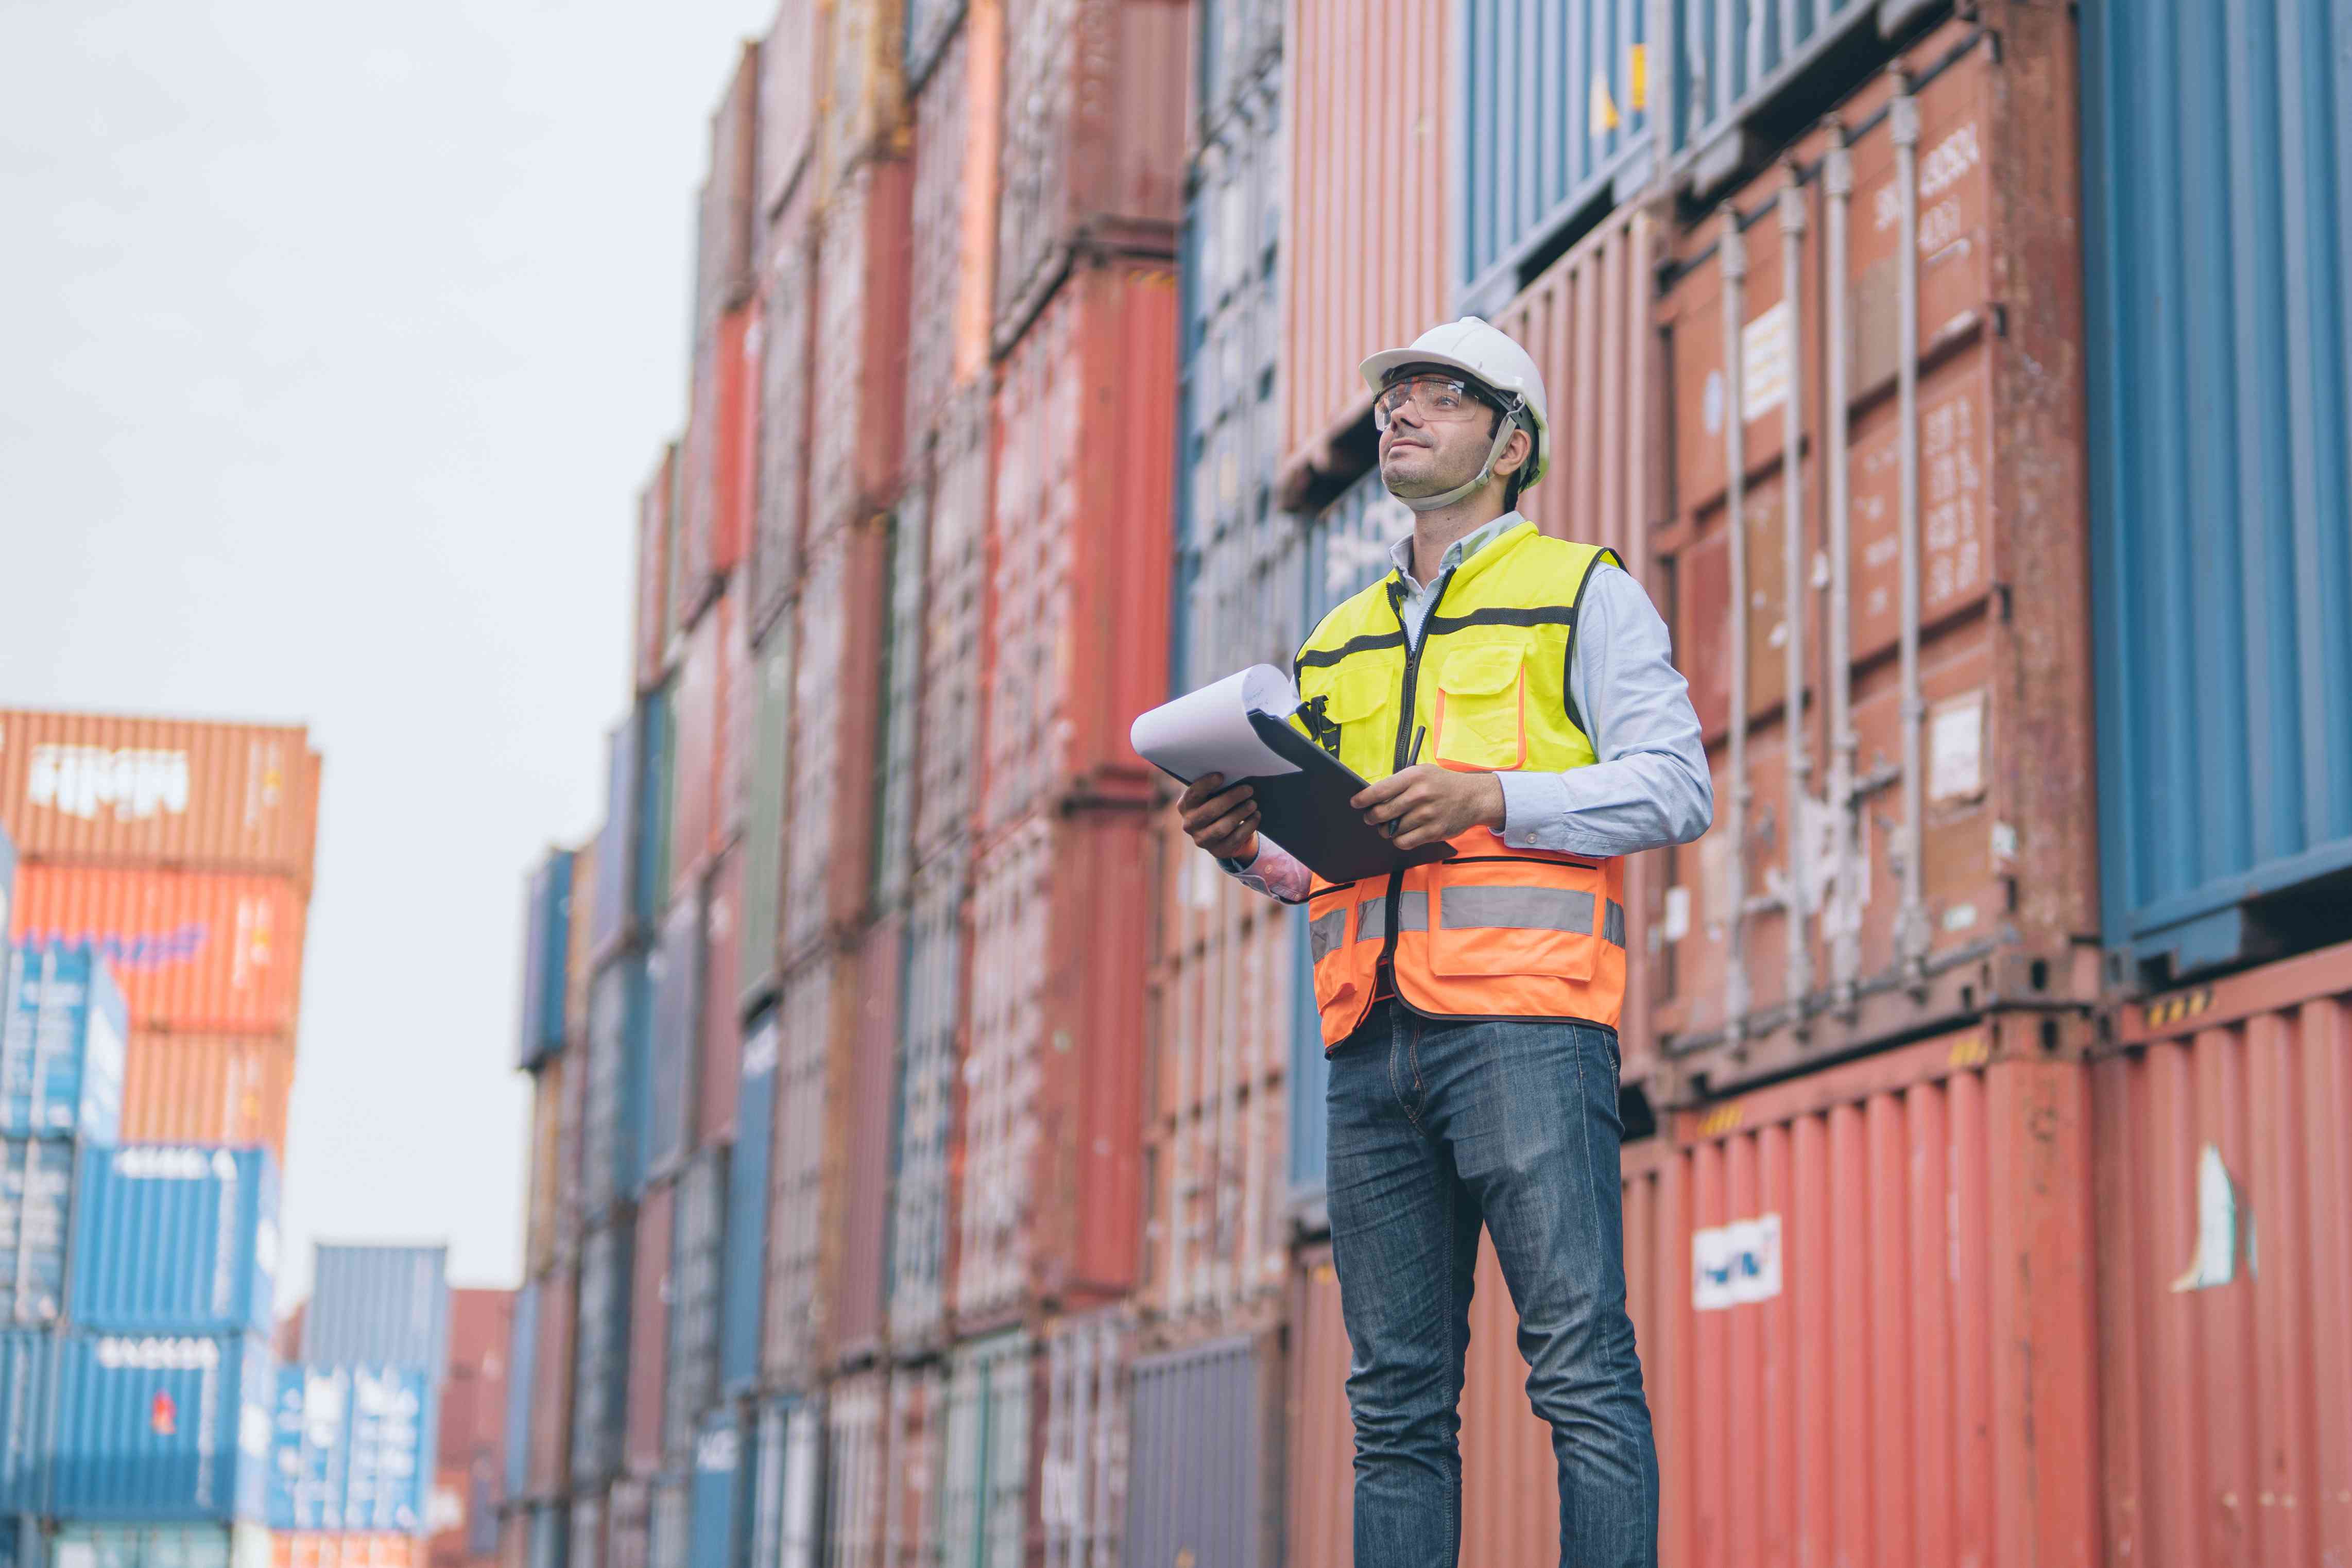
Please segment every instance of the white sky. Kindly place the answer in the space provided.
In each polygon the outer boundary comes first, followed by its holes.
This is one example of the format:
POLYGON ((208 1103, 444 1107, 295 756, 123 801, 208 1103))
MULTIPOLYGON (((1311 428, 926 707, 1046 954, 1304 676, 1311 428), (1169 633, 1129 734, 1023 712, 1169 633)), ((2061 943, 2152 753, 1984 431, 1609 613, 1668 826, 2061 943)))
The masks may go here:
POLYGON ((632 496, 684 410, 692 197, 705 161, 709 118, 742 37, 763 30, 774 0, 700 0, 682 5, 434 0, 362 6, 253 0, 0 0, 0 703, 308 723, 327 767, 289 1148, 280 1303, 307 1292, 312 1239, 449 1239, 457 1280, 507 1285, 519 1279, 527 1095, 513 1071, 522 875, 547 841, 584 836, 601 810, 602 731, 625 705, 632 496))

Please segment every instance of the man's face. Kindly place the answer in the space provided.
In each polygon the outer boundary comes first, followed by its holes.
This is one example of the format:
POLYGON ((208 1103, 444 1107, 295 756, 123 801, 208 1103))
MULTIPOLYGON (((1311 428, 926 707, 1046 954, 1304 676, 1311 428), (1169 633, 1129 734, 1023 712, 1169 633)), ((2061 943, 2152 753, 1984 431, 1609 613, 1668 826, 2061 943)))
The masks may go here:
POLYGON ((1380 435, 1379 455, 1383 479, 1392 495, 1407 498, 1440 495, 1472 480, 1483 466, 1493 444, 1498 413, 1484 402, 1471 397, 1464 417, 1443 418, 1424 402, 1439 383, 1427 377, 1410 377, 1417 385, 1416 395, 1394 408, 1388 429, 1380 435))

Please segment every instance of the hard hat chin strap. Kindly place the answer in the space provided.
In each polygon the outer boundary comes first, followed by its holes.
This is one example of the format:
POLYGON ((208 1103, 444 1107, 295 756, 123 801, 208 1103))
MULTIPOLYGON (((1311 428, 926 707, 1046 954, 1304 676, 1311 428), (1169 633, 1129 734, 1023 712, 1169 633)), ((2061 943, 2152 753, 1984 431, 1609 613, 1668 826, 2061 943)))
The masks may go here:
MULTIPOLYGON (((1445 492, 1433 496, 1413 497, 1398 496, 1391 489, 1391 495, 1416 513, 1426 513, 1445 508, 1471 496, 1487 483, 1513 433, 1520 428, 1516 406, 1498 420, 1496 433, 1485 463, 1472 480, 1445 492)), ((1389 486, 1383 476, 1384 488, 1389 486)))

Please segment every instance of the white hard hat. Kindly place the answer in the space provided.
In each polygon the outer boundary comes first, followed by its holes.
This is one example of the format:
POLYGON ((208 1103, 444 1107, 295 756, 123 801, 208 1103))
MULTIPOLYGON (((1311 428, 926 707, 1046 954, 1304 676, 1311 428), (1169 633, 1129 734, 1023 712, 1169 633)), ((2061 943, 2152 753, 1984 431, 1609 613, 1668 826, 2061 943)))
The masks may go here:
MULTIPOLYGON (((1377 394, 1394 371, 1408 366, 1428 364, 1458 370, 1507 400, 1514 400, 1529 425, 1534 451, 1519 479, 1522 490, 1537 484, 1548 470, 1550 446, 1546 388, 1535 361, 1518 342, 1481 318, 1466 317, 1429 329, 1406 348, 1383 350, 1364 360, 1360 370, 1367 384, 1377 394)), ((1507 417, 1498 423, 1496 441, 1486 466, 1470 485, 1445 496, 1407 502, 1422 511, 1452 504, 1485 483, 1508 438, 1513 423, 1507 417)))

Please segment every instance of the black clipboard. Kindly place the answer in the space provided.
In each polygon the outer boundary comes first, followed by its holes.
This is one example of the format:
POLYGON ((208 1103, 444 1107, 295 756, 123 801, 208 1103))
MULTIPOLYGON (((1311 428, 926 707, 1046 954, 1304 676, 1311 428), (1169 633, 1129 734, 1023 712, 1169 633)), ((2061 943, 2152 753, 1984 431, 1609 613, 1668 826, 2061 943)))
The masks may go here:
POLYGON ((1440 842, 1401 852, 1382 829, 1368 823, 1349 803, 1369 783, 1285 721, 1258 711, 1248 715, 1252 727, 1270 749, 1299 768, 1296 773, 1227 779, 1223 788, 1247 783, 1260 809, 1259 831, 1328 882, 1347 883, 1454 857, 1453 846, 1440 842))

